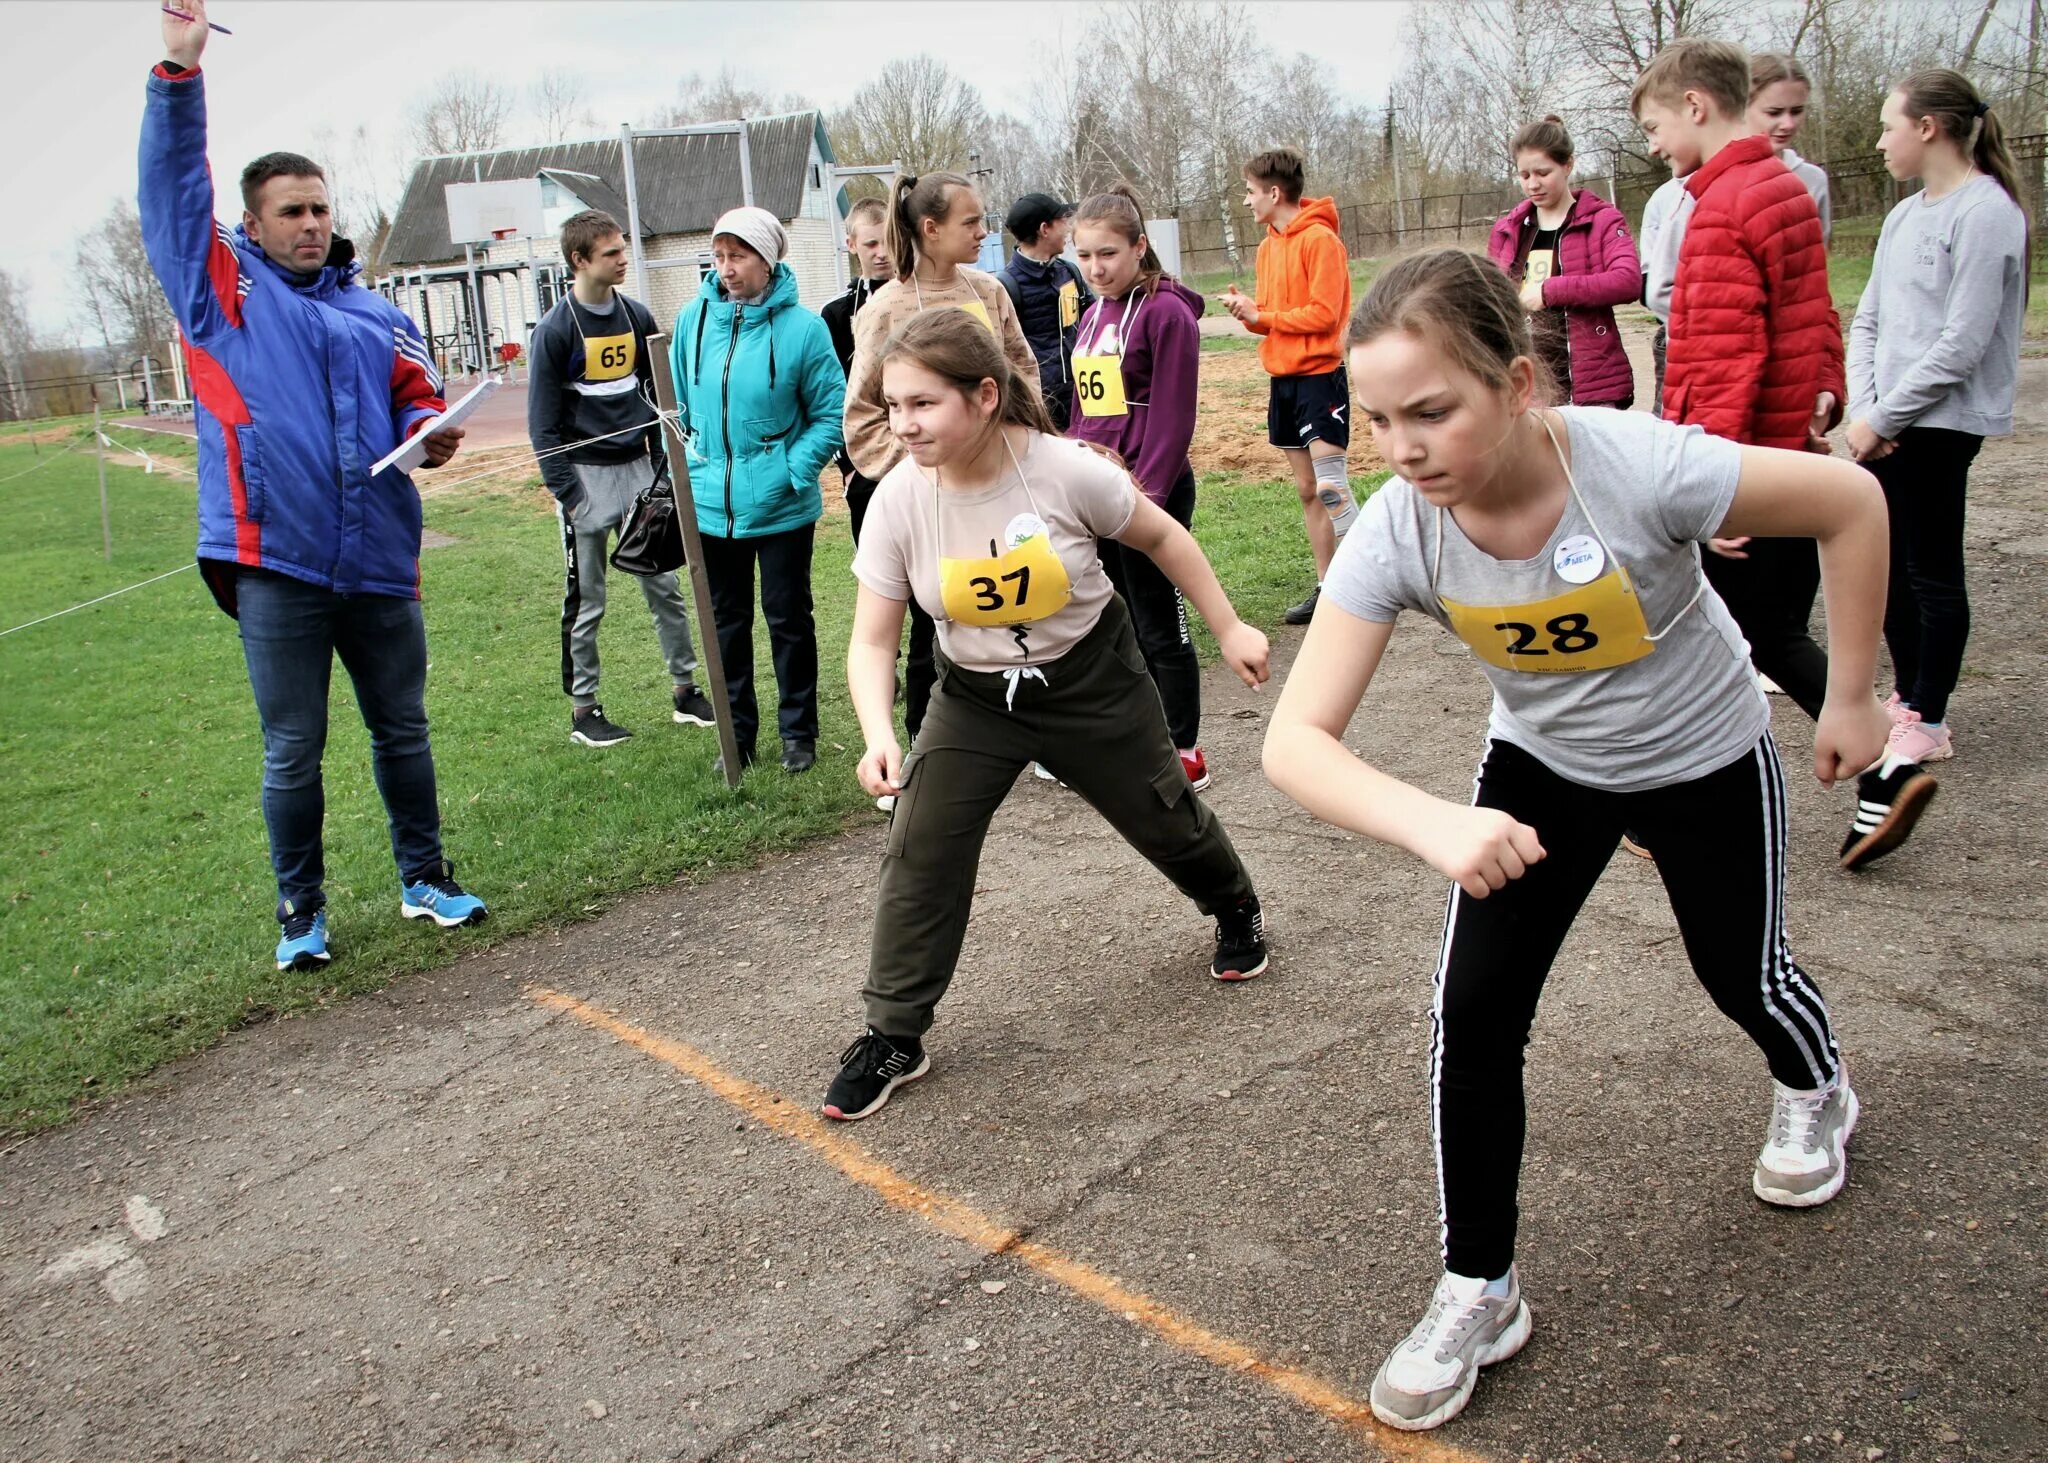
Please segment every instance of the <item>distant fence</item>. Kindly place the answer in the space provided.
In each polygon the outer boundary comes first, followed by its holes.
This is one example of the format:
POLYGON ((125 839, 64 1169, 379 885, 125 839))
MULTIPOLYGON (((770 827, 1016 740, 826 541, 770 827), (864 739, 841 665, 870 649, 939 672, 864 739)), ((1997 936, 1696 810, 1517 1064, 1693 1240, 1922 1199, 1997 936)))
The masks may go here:
MULTIPOLYGON (((1524 198, 1520 188, 1505 182, 1495 187, 1387 200, 1339 201, 1340 235, 1352 257, 1380 257, 1425 244, 1483 245, 1494 223, 1524 198)), ((1192 275, 1250 269, 1258 235, 1237 194, 1192 201, 1178 210, 1183 271, 1192 275), (1231 246, 1234 241, 1239 258, 1233 263, 1231 246)), ((1835 222, 1881 217, 1910 190, 1891 178, 1874 152, 1827 164, 1835 222)), ((2041 249, 2044 223, 2044 167, 2048 167, 2048 133, 2009 139, 2018 167, 2022 196, 2034 224, 2033 247, 2041 249)), ((1644 178, 1583 177, 1580 182, 1611 198, 1634 226, 1661 177, 1644 178)))

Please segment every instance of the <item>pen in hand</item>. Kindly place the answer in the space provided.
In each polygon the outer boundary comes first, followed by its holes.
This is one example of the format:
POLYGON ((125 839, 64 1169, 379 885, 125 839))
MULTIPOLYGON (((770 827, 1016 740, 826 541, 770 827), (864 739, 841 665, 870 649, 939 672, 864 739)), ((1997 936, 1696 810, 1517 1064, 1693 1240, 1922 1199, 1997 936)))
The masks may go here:
MULTIPOLYGON (((163 13, 188 22, 196 22, 198 18, 190 13, 166 4, 161 6, 163 13)), ((224 35, 233 35, 232 31, 225 27, 209 21, 207 23, 209 29, 224 35)))

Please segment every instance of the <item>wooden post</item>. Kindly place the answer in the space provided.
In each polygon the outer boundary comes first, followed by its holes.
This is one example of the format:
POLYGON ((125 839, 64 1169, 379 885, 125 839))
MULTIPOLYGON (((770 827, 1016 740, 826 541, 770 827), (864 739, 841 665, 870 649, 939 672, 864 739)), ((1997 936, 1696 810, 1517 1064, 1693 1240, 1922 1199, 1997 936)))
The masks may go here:
POLYGON ((669 336, 665 333, 649 336, 646 345, 653 370, 662 431, 686 555, 686 570, 697 621, 699 658, 708 684, 728 786, 737 790, 742 770, 716 631, 716 622, 704 566, 693 494, 688 474, 685 446, 674 420, 677 404, 669 356, 669 336))

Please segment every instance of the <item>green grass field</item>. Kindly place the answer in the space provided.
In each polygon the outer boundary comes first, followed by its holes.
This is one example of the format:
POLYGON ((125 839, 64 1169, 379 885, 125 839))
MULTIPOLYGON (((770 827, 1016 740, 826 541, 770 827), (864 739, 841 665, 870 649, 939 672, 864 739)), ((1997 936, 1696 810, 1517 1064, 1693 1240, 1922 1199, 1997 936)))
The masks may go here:
MULTIPOLYGON (((26 1130, 61 1121, 79 1098, 106 1092, 245 1023, 357 993, 512 934, 590 916, 633 889, 708 874, 876 816, 851 775, 860 748, 841 673, 851 614, 850 538, 843 515, 822 524, 815 567, 824 732, 818 769, 799 779, 763 765, 732 795, 709 771, 717 746, 710 732, 672 725, 652 627, 630 583, 617 583, 603 633, 606 710, 640 734, 622 748, 597 754, 570 744, 559 678, 559 546, 543 492, 464 489, 427 502, 427 526, 458 541, 427 552, 423 570, 431 661, 429 695, 447 847, 464 881, 491 902, 489 924, 445 934, 400 919, 384 821, 347 677, 336 670, 326 777, 330 915, 337 961, 317 976, 273 970, 272 887, 258 797, 262 741, 234 629, 189 570, 101 605, 0 638, 0 735, 7 752, 0 807, 0 1126, 26 1130)), ((189 477, 109 467, 114 561, 101 560, 97 482, 87 430, 73 452, 1 438, 0 489, 12 529, 0 551, 0 630, 191 562, 194 490, 189 477)), ((1246 617, 1268 625, 1299 595, 1308 570, 1294 493, 1281 487, 1214 478, 1204 482, 1196 526, 1246 617)), ((190 464, 190 449, 170 438, 115 433, 163 461, 190 464)), ((763 634, 757 686, 773 687, 763 634)))

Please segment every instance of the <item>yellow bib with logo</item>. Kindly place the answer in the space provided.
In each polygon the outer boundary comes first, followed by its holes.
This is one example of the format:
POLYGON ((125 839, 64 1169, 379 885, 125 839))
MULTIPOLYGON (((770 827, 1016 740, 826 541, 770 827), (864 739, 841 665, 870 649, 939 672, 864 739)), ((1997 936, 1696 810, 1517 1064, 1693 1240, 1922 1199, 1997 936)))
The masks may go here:
POLYGON ((941 597, 946 617, 955 623, 983 627, 996 627, 1041 621, 1066 606, 1072 596, 1072 585, 1065 566, 1051 544, 1048 532, 1039 532, 1001 555, 987 558, 954 558, 941 555, 939 566, 941 597))
POLYGON ((636 336, 629 332, 624 334, 584 338, 585 360, 583 379, 593 382, 617 380, 632 375, 636 367, 636 336))
POLYGON ((1058 294, 1059 300, 1060 326, 1063 330, 1072 327, 1078 322, 1080 311, 1078 286, 1073 280, 1062 282, 1058 294))
POLYGON ((1454 632, 1483 662, 1515 671, 1566 673, 1613 668, 1646 657, 1655 650, 1641 603, 1625 571, 1618 566, 1591 582, 1556 596, 1520 605, 1476 606, 1437 596, 1454 632))
POLYGON ((1129 411, 1119 356, 1091 355, 1074 357, 1075 399, 1085 417, 1118 417, 1127 415, 1129 411))

